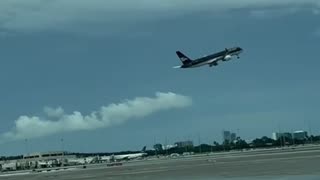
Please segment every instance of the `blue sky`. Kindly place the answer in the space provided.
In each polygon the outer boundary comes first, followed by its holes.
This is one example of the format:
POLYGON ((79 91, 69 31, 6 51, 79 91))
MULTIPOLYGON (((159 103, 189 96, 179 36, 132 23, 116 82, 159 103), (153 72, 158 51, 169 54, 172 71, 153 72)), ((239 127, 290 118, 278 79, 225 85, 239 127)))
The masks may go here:
POLYGON ((169 143, 190 138, 198 142, 198 134, 203 142, 221 141, 221 130, 226 129, 239 132, 245 140, 265 135, 269 136, 280 128, 287 131, 303 129, 309 130, 308 123, 313 133, 319 134, 318 110, 320 97, 318 50, 319 52, 319 1, 266 1, 211 1, 201 0, 197 3, 190 1, 134 1, 84 1, 54 1, 34 0, 26 2, 17 0, 0 2, 0 47, 1 51, 0 70, 0 112, 1 116, 0 137, 1 143, 0 154, 13 155, 27 152, 55 150, 61 149, 60 139, 64 138, 64 146, 67 151, 93 152, 127 150, 139 150, 146 144, 149 148, 155 142, 165 143, 166 136, 169 143), (204 67, 187 70, 172 69, 172 67, 181 64, 174 51, 180 50, 192 58, 203 56, 233 46, 240 46, 245 50, 240 59, 223 63, 214 68, 204 67), (90 119, 74 116, 74 110, 78 112, 90 119), (93 112, 98 112, 97 118, 89 115, 93 112), (28 144, 23 140, 28 137, 28 144))

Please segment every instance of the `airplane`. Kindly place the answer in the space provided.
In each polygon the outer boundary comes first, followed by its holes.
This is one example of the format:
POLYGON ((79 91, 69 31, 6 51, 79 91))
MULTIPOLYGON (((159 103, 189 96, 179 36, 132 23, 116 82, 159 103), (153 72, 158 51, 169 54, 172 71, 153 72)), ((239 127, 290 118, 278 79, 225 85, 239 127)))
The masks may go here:
POLYGON ((118 161, 121 160, 130 160, 140 158, 147 156, 147 153, 145 153, 146 149, 146 146, 144 146, 140 153, 125 154, 123 155, 113 155, 111 159, 118 161))
POLYGON ((227 61, 231 60, 233 56, 236 56, 239 60, 239 54, 243 52, 243 49, 239 47, 235 47, 231 48, 224 48, 226 49, 217 53, 206 56, 193 60, 188 57, 181 52, 180 51, 176 51, 177 56, 178 56, 182 63, 183 64, 179 66, 175 66, 172 68, 193 68, 202 66, 207 65, 209 65, 209 67, 216 66, 217 66, 219 61, 227 61))

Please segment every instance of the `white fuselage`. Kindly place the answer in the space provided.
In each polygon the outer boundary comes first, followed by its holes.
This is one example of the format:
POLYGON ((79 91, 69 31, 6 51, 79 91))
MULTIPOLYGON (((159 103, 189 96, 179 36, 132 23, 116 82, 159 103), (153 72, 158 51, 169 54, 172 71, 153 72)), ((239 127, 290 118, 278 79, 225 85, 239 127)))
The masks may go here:
POLYGON ((239 52, 231 53, 229 54, 224 57, 223 56, 214 58, 200 63, 198 63, 189 67, 189 68, 193 68, 202 66, 206 65, 211 64, 220 60, 224 61, 228 61, 232 59, 232 56, 240 56, 238 55, 242 52, 241 51, 237 51, 239 52))
POLYGON ((115 154, 114 159, 118 160, 125 159, 133 159, 145 156, 147 154, 145 153, 137 153, 133 154, 129 154, 121 155, 116 155, 115 154))

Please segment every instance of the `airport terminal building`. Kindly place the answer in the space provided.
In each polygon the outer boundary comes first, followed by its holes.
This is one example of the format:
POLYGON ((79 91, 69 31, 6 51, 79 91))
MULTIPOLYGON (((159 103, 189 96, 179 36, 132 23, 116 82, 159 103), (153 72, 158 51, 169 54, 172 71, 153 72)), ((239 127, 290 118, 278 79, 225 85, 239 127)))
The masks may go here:
POLYGON ((29 169, 42 168, 55 167, 64 166, 68 161, 68 159, 76 158, 76 156, 75 155, 71 155, 66 152, 62 151, 55 151, 53 152, 35 153, 23 155, 22 159, 21 159, 6 161, 1 162, 1 170, 3 171, 22 170, 29 169))
POLYGON ((287 138, 291 139, 293 138, 299 140, 303 140, 307 139, 308 135, 309 134, 305 131, 301 130, 297 131, 292 132, 294 133, 285 132, 281 133, 276 132, 272 133, 272 139, 277 140, 280 138, 287 138))

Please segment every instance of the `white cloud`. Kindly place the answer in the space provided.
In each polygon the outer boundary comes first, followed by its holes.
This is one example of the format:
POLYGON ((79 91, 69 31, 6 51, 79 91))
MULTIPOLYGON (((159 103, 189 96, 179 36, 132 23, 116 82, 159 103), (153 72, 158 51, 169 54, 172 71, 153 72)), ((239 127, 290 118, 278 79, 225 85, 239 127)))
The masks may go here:
POLYGON ((312 10, 312 13, 315 15, 319 15, 320 13, 320 9, 315 8, 315 9, 312 10))
POLYGON ((256 9, 251 11, 250 13, 253 17, 262 18, 272 18, 282 16, 291 15, 296 13, 303 9, 301 7, 301 9, 297 7, 288 7, 284 8, 283 7, 279 8, 275 8, 261 9, 256 9))
POLYGON ((8 33, 6 32, 1 32, 0 30, 0 38, 4 38, 8 36, 8 33))
POLYGON ((34 138, 46 136, 62 132, 70 132, 82 130, 93 130, 99 128, 105 128, 121 124, 129 120, 134 119, 142 118, 157 112, 177 108, 184 108, 192 104, 192 100, 188 97, 173 93, 156 93, 156 98, 144 97, 138 97, 132 100, 127 100, 121 103, 104 106, 88 115, 84 115, 80 112, 76 111, 71 114, 66 114, 60 106, 58 109, 46 108, 44 110, 48 117, 44 118, 33 116, 20 116, 15 122, 15 127, 11 130, 5 133, 0 136, 0 142, 4 142, 24 139, 29 138, 34 138), (49 119, 56 116, 56 120, 49 119))
POLYGON ((26 0, 0 0, 0 29, 2 28, 13 31, 31 31, 52 30, 77 31, 86 31, 87 28, 98 25, 106 25, 110 27, 113 25, 120 25, 124 22, 130 22, 134 23, 143 19, 153 19, 157 17, 166 16, 200 10, 226 10, 234 8, 262 8, 268 6, 295 6, 312 5, 315 7, 319 7, 319 0, 231 0, 216 1, 212 0, 126 0, 26 0))
POLYGON ((314 34, 318 37, 320 37, 320 28, 316 30, 314 34))

